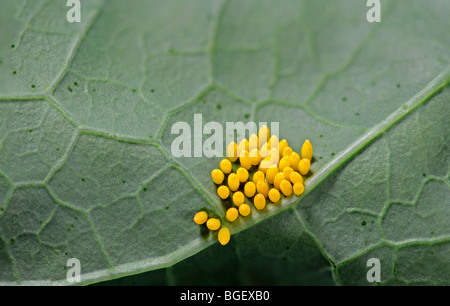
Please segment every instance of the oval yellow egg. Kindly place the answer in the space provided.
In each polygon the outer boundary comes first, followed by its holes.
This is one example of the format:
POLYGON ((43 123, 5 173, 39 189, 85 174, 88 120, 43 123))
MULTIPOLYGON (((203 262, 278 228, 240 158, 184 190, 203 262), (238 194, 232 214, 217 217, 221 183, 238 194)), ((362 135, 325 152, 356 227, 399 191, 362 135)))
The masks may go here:
POLYGON ((256 192, 256 185, 254 184, 255 183, 250 181, 246 183, 244 187, 244 192, 247 197, 250 198, 254 196, 256 192))
POLYGON ((230 232, 228 228, 224 227, 223 227, 219 230, 218 237, 218 241, 219 241, 221 245, 226 245, 230 240, 230 232))
POLYGON ((230 207, 226 212, 226 217, 229 222, 234 222, 237 218, 239 213, 237 209, 234 207, 230 207))
POLYGON ((246 217, 247 216, 251 213, 251 209, 249 205, 245 203, 239 206, 239 212, 242 216, 246 217))
POLYGON ((279 191, 277 189, 274 188, 270 189, 270 190, 268 195, 270 200, 274 203, 278 202, 279 201, 281 196, 279 191))
POLYGON ((261 210, 265 208, 266 202, 265 196, 260 193, 258 193, 254 198, 254 205, 257 210, 261 210))
POLYGON ((221 224, 220 220, 216 218, 209 218, 207 221, 207 228, 211 230, 218 230, 220 228, 221 224))
POLYGON ((222 172, 226 174, 230 173, 232 169, 232 165, 230 161, 231 160, 226 159, 222 159, 219 165, 222 172))
POLYGON ((221 170, 217 169, 215 169, 211 172, 211 176, 214 183, 218 185, 222 183, 224 179, 224 174, 221 170))
POLYGON ((223 185, 219 187, 218 186, 217 192, 220 198, 224 200, 228 198, 230 194, 230 191, 228 187, 224 185, 223 185))
POLYGON ((280 188, 283 194, 287 197, 289 197, 292 193, 292 186, 290 182, 286 180, 282 180, 280 184, 280 188))
POLYGON ((204 211, 199 211, 201 212, 196 213, 194 217, 194 221, 195 223, 200 225, 206 222, 208 218, 208 214, 204 211))

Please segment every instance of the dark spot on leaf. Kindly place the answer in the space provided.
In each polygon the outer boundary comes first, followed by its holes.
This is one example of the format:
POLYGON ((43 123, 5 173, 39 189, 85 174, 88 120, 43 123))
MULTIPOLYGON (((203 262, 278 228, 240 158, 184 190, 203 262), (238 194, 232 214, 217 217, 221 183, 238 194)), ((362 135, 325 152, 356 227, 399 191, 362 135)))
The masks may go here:
POLYGON ((14 71, 12 72, 14 76, 15 75, 17 74, 17 71, 14 71))
POLYGON ((153 93, 156 91, 153 89, 151 89, 150 92, 153 93))
POLYGON ((322 138, 323 136, 323 134, 319 134, 321 135, 318 137, 322 138))
POLYGON ((137 92, 137 89, 133 88, 132 91, 133 92, 137 92))
POLYGON ((359 116, 360 114, 359 113, 355 113, 355 116, 359 116))
POLYGON ((56 148, 56 151, 59 151, 59 148, 56 148))
POLYGON ((122 180, 122 183, 126 183, 126 181, 124 180, 122 180))
POLYGON ((77 86, 78 86, 78 82, 74 82, 74 85, 77 86))
POLYGON ((84 182, 86 180, 83 178, 81 178, 81 181, 84 182))
POLYGON ((15 243, 15 239, 13 238, 11 238, 10 241, 11 243, 15 243))
POLYGON ((68 92, 72 92, 73 91, 71 87, 67 87, 67 89, 70 91, 68 92))
POLYGON ((322 155, 321 157, 320 155, 319 159, 323 159, 322 155))
POLYGON ((173 54, 175 52, 174 48, 169 48, 169 50, 168 50, 170 54, 173 54))
POLYGON ((95 88, 91 91, 96 92, 96 89, 95 88))
POLYGON ((36 87, 34 83, 33 85, 32 83, 31 88, 35 88, 36 87))
POLYGON ((31 129, 29 129, 30 134, 33 130, 31 129))
POLYGON ((406 104, 402 106, 402 107, 405 111, 408 107, 406 104))
POLYGON ((347 100, 347 97, 343 97, 342 100, 344 102, 348 101, 347 100))
POLYGON ((222 109, 222 107, 219 103, 216 107, 218 108, 216 109, 220 109, 218 110, 222 109))
POLYGON ((285 257, 283 257, 282 260, 285 261, 288 259, 285 257))
POLYGON ((147 187, 144 187, 143 190, 144 192, 147 191, 147 187))
POLYGON ((365 220, 363 220, 361 224, 363 226, 365 226, 367 224, 365 220))
POLYGON ((11 48, 15 48, 15 45, 13 44, 12 43, 11 48))
POLYGON ((286 246, 286 250, 289 250, 291 248, 288 246, 286 246))
POLYGON ((426 174, 424 173, 421 174, 423 175, 421 176, 426 177, 426 174))
POLYGON ((402 87, 401 86, 401 84, 399 83, 395 86, 398 88, 402 87))
POLYGON ((66 252, 63 254, 67 256, 69 254, 66 252))
POLYGON ((250 114, 245 114, 244 118, 245 117, 247 120, 250 116, 250 114))
POLYGON ((332 151, 331 156, 334 156, 336 154, 333 152, 332 151))
POLYGON ((166 206, 165 209, 168 210, 169 208, 169 206, 166 206))
POLYGON ((434 234, 433 230, 431 233, 430 231, 430 235, 434 235, 434 234))

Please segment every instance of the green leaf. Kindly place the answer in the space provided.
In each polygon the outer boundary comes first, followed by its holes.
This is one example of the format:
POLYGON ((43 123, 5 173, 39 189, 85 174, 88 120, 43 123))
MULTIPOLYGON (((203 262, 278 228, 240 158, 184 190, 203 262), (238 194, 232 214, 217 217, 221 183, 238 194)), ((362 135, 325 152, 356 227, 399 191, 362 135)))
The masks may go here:
POLYGON ((82 1, 82 23, 67 23, 65 1, 2 1, 0 13, 0 156, 0 284, 67 284, 68 258, 80 259, 83 285, 134 274, 110 283, 183 284, 356 284, 367 285, 367 259, 380 258, 382 284, 450 284, 448 255, 450 244, 449 120, 450 42, 443 29, 449 28, 448 1, 382 1, 381 23, 368 23, 365 1, 173 1, 82 1), (176 158, 171 155, 172 124, 186 120, 192 127, 195 113, 201 113, 204 121, 280 122, 280 138, 286 138, 296 151, 307 137, 314 145, 314 157, 304 196, 290 198, 228 226, 233 233, 229 246, 218 245, 216 235, 204 231, 191 220, 199 209, 206 208, 223 217, 225 209, 210 178, 210 171, 218 166, 219 158, 176 158))

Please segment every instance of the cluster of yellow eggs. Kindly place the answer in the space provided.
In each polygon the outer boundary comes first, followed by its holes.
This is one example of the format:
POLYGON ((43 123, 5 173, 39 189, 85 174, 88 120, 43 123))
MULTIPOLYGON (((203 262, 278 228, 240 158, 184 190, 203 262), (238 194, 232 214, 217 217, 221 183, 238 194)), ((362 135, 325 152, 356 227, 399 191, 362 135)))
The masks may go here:
MULTIPOLYGON (((257 210, 264 210, 267 197, 273 204, 281 201, 281 192, 286 198, 293 194, 300 195, 305 191, 303 176, 309 172, 313 151, 311 143, 307 139, 303 144, 299 155, 289 145, 286 139, 279 141, 276 135, 270 136, 269 128, 265 125, 260 128, 258 135, 252 134, 248 140, 244 138, 239 144, 232 142, 227 147, 227 158, 220 161, 219 168, 212 170, 211 175, 213 182, 218 185, 217 194, 223 200, 231 199, 234 205, 226 210, 226 218, 229 222, 233 222, 238 218, 239 214, 246 218, 251 212, 250 204, 245 203, 245 196, 249 199, 257 210), (233 173, 233 163, 237 164, 237 170, 233 173)), ((224 245, 230 241, 230 230, 226 227, 221 227, 220 219, 211 217, 204 211, 200 211, 193 217, 196 224, 205 224, 211 230, 219 230, 218 237, 219 242, 224 245)))

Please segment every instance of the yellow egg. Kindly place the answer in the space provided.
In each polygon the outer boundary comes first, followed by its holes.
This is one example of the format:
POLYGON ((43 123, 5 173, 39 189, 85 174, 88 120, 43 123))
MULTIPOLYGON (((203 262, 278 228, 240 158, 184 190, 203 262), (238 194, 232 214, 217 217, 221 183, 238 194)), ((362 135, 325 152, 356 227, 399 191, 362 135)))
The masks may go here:
POLYGON ((298 167, 300 174, 305 175, 309 172, 310 168, 310 160, 305 158, 304 158, 300 160, 298 167))
POLYGON ((228 221, 233 222, 237 219, 239 213, 237 209, 234 207, 230 207, 226 212, 226 217, 228 221))
POLYGON ((306 159, 311 160, 312 158, 313 153, 313 149, 312 145, 308 139, 307 139, 302 146, 301 153, 301 157, 302 159, 306 159))
POLYGON ((298 182, 294 184, 293 189, 294 194, 298 195, 297 196, 303 193, 304 191, 304 185, 300 182, 298 182))
POLYGON ((249 176, 247 169, 241 167, 236 170, 236 174, 239 178, 239 181, 242 183, 247 181, 249 176))
POLYGON ((269 189, 269 187, 267 183, 263 181, 258 181, 256 185, 257 188, 257 192, 267 197, 269 189))
POLYGON ((243 193, 240 191, 238 191, 234 193, 232 197, 233 201, 233 203, 237 206, 239 206, 244 203, 245 198, 243 193))
POLYGON ((230 161, 231 160, 226 159, 222 159, 219 165, 222 171, 226 174, 230 173, 232 169, 232 165, 230 161))
POLYGON ((274 179, 277 173, 279 172, 277 167, 275 165, 267 169, 266 175, 266 179, 267 183, 272 184, 274 183, 274 179))
POLYGON ((282 154, 284 149, 289 147, 288 143, 286 139, 284 139, 280 141, 278 146, 278 150, 280 155, 281 158, 282 156, 282 154))
POLYGON ((218 241, 219 241, 221 245, 226 245, 230 240, 230 232, 228 228, 224 227, 223 227, 219 230, 218 237, 218 241))
POLYGON ((287 197, 289 197, 292 193, 292 186, 290 182, 286 180, 284 180, 280 182, 280 188, 283 194, 287 197))
POLYGON ((258 184, 256 183, 260 180, 265 181, 265 174, 261 171, 256 171, 253 175, 252 181, 254 182, 252 183, 258 184))
POLYGON ((249 151, 249 141, 245 138, 243 139, 242 139, 238 146, 237 151, 238 156, 240 156, 240 154, 244 151, 249 151))
POLYGON ((251 209, 249 205, 245 203, 239 206, 239 212, 242 216, 246 217, 247 216, 251 213, 251 209))
POLYGON ((258 165, 261 161, 261 155, 259 150, 258 149, 254 149, 249 152, 250 160, 250 161, 253 166, 254 166, 258 165))
POLYGON ((256 192, 256 186, 254 182, 249 181, 249 182, 246 183, 244 187, 244 192, 247 197, 249 197, 249 198, 254 196, 256 192))
POLYGON ((294 172, 290 173, 290 181, 293 185, 294 184, 298 182, 302 183, 303 185, 303 179, 301 175, 300 174, 300 173, 293 171, 294 172))
POLYGON ((283 171, 285 167, 291 166, 290 165, 290 163, 289 156, 284 156, 279 162, 278 167, 280 171, 283 171))
POLYGON ((230 173, 228 177, 228 184, 229 188, 231 191, 235 191, 239 188, 240 184, 240 182, 239 177, 234 173, 230 173))
POLYGON ((207 221, 207 228, 211 230, 218 230, 220 228, 221 224, 220 220, 216 218, 209 218, 207 221))
POLYGON ((201 212, 196 213, 194 217, 194 221, 195 223, 200 225, 206 222, 208 218, 208 214, 204 211, 199 211, 201 212))
POLYGON ((270 132, 269 128, 265 125, 263 125, 259 130, 258 134, 259 142, 261 146, 267 142, 270 137, 270 132))
POLYGON ((298 165, 300 161, 300 155, 298 153, 294 152, 292 152, 289 156, 290 163, 290 167, 294 170, 297 171, 298 169, 298 165))
POLYGON ((290 147, 285 147, 287 148, 284 148, 282 153, 282 157, 285 157, 291 155, 293 151, 290 147))
POLYGON ((275 177, 274 179, 274 183, 273 184, 276 189, 280 190, 280 185, 281 181, 286 179, 283 173, 284 172, 278 172, 275 177))
POLYGON ((268 142, 268 146, 270 149, 274 148, 278 150, 279 142, 279 140, 277 136, 276 135, 272 135, 269 140, 268 142))
POLYGON ((218 185, 222 183, 224 179, 224 174, 221 170, 217 169, 215 169, 211 172, 211 176, 214 183, 218 185))
POLYGON ((270 155, 270 149, 268 144, 266 143, 262 145, 260 150, 260 154, 262 158, 266 158, 267 157, 270 155))
POLYGON ((237 146, 236 142, 232 141, 228 146, 227 153, 227 158, 232 162, 236 161, 238 157, 237 152, 237 146))
POLYGON ((254 198, 254 205, 257 210, 261 210, 265 208, 266 202, 265 196, 260 193, 258 193, 254 198))
POLYGON ((294 170, 290 167, 288 166, 284 168, 283 171, 283 172, 285 179, 289 181, 290 179, 290 175, 294 170))
POLYGON ((230 194, 230 191, 228 187, 224 185, 220 186, 217 190, 217 192, 220 198, 224 200, 228 198, 230 194))
POLYGON ((278 202, 279 201, 281 196, 280 197, 280 193, 277 189, 273 188, 271 189, 270 190, 268 196, 270 200, 274 203, 278 202))
POLYGON ((253 151, 251 150, 258 149, 259 151, 259 140, 257 135, 256 134, 252 134, 249 138, 249 151, 253 151))
POLYGON ((245 150, 240 153, 239 159, 241 166, 247 170, 249 170, 250 169, 252 165, 250 156, 249 152, 245 150))

